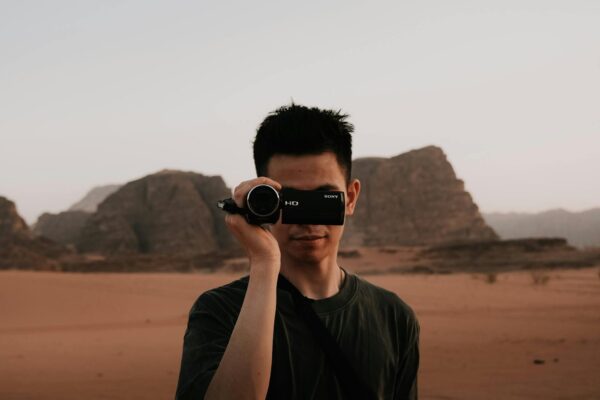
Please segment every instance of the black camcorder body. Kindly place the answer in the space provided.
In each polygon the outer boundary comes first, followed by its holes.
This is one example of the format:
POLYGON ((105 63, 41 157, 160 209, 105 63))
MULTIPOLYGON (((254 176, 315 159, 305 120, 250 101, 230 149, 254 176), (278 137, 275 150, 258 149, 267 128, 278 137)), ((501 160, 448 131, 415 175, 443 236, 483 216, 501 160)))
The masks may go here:
POLYGON ((244 208, 237 207, 232 198, 218 201, 217 206, 225 211, 244 215, 249 223, 257 225, 276 223, 280 217, 283 224, 339 225, 344 225, 345 209, 345 201, 344 192, 340 191, 312 190, 301 190, 286 188, 278 191, 270 185, 262 184, 253 187, 247 194, 244 208))

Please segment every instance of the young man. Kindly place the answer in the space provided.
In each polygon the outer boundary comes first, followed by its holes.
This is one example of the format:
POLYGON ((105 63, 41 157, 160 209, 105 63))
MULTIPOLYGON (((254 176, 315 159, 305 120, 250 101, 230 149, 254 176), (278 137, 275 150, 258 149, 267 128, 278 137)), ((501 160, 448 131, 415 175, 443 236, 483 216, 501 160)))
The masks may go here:
MULTIPOLYGON (((204 292, 192 306, 184 339, 182 360, 176 399, 341 399, 361 397, 348 391, 338 367, 326 357, 323 346, 298 312, 292 294, 278 286, 279 274, 305 296, 343 355, 357 378, 377 399, 416 399, 419 358, 419 324, 412 309, 395 294, 372 284, 338 265, 337 254, 343 230, 342 225, 290 225, 279 222, 267 227, 248 224, 242 215, 227 214, 225 218, 229 229, 245 249, 250 261, 250 274, 224 286, 204 292)), ((360 181, 351 178, 351 135, 353 127, 340 112, 306 107, 292 104, 274 111, 260 125, 254 143, 254 159, 258 178, 243 182, 234 189, 233 197, 238 207, 244 207, 244 198, 250 189, 259 184, 269 184, 279 190, 283 187, 305 190, 343 190, 346 199, 345 212, 348 217, 353 214, 360 192, 360 181)))

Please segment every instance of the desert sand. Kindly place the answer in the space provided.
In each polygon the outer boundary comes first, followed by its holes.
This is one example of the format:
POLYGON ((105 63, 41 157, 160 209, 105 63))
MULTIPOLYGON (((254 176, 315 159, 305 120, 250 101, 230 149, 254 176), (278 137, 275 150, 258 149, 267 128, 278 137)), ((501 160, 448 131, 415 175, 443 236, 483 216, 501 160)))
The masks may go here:
MULTIPOLYGON (((132 274, 116 273, 94 274, 14 271, 0 271, 0 400, 31 399, 173 399, 177 382, 183 337, 190 307, 199 294, 208 289, 231 281, 244 274, 132 274)), ((368 280, 395 292, 416 309, 421 325, 421 366, 419 378, 420 399, 600 399, 600 279, 598 267, 578 270, 556 270, 546 273, 548 282, 534 284, 531 272, 514 272, 492 276, 463 274, 441 275, 364 275, 368 280)))

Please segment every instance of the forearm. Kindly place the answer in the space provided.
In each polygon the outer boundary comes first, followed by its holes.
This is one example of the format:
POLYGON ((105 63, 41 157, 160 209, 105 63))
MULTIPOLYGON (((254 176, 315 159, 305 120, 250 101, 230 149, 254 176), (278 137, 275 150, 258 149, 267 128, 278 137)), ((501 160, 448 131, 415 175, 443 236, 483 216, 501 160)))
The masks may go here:
POLYGON ((214 375, 206 393, 205 399, 213 400, 218 399, 265 399, 267 392, 271 369, 274 323, 276 304, 276 289, 278 273, 278 269, 261 265, 252 265, 250 273, 250 277, 246 294, 239 315, 228 344, 219 366, 214 375))

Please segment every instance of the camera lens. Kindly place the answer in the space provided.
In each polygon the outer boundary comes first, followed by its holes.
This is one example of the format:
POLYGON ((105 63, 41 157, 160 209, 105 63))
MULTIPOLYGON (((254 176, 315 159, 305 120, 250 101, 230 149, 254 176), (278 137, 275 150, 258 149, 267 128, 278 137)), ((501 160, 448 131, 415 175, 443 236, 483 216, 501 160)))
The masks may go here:
POLYGON ((279 193, 271 186, 263 184, 264 185, 257 185, 250 190, 247 195, 247 207, 250 212, 259 217, 265 217, 271 215, 279 209, 279 202, 280 204, 279 193))

